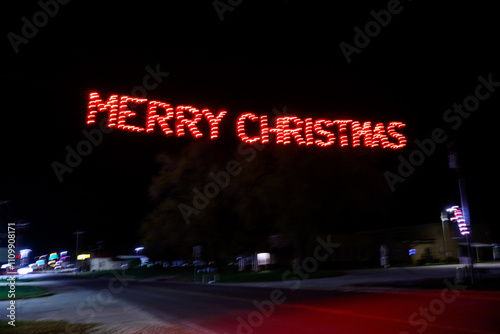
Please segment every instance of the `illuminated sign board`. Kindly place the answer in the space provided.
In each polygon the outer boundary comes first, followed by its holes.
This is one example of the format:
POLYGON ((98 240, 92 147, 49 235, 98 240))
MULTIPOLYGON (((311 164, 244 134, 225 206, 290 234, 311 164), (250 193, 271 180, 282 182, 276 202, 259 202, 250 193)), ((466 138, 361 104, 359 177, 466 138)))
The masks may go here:
MULTIPOLYGON (((236 122, 236 135, 242 142, 250 144, 255 143, 267 144, 274 140, 276 144, 287 145, 293 143, 300 146, 306 146, 327 147, 335 145, 339 147, 358 147, 399 149, 405 146, 407 142, 406 137, 399 131, 407 125, 398 121, 373 123, 369 121, 362 122, 348 119, 326 119, 300 118, 296 116, 285 116, 276 118, 274 124, 270 124, 268 116, 245 112, 238 116, 236 122), (270 138, 273 133, 274 139, 270 138)), ((224 110, 214 114, 208 109, 199 109, 192 106, 182 105, 174 107, 165 102, 114 94, 109 96, 107 100, 102 99, 99 93, 94 92, 89 95, 87 114, 87 125, 95 124, 98 113, 107 113, 107 127, 133 132, 140 132, 151 133, 159 129, 167 137, 171 136, 182 137, 188 134, 196 139, 208 136, 211 140, 219 138, 219 126, 228 112, 224 110), (128 120, 137 116, 137 112, 129 109, 131 103, 146 105, 146 122, 141 126, 129 124, 128 120), (201 122, 205 122, 208 127, 204 134, 200 128, 201 122)))
POLYGON ((90 254, 81 254, 77 256, 77 260, 84 260, 88 258, 90 258, 90 254))

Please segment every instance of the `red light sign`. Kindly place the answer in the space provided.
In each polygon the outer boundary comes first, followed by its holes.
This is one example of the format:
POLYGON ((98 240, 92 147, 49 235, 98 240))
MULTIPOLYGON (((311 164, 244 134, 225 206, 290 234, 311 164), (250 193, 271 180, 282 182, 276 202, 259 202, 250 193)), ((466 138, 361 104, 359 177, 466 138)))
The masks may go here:
MULTIPOLYGON (((238 116, 236 123, 236 134, 241 141, 249 144, 257 142, 264 144, 270 143, 270 133, 274 134, 276 144, 287 145, 294 143, 300 146, 307 146, 328 147, 338 143, 339 148, 348 146, 374 148, 378 147, 396 149, 406 146, 407 141, 404 135, 398 132, 406 124, 396 121, 390 122, 386 125, 380 122, 373 125, 370 121, 362 122, 351 120, 317 119, 308 118, 302 119, 296 116, 276 117, 275 127, 271 127, 266 115, 259 116, 250 112, 246 112, 238 116), (251 133, 248 126, 252 123, 256 123, 259 128, 251 133)), ((220 111, 216 116, 208 109, 200 110, 191 106, 180 105, 174 108, 169 103, 126 96, 111 95, 105 102, 97 92, 92 92, 89 96, 87 116, 87 125, 95 124, 97 113, 108 113, 107 127, 120 129, 133 132, 154 132, 156 124, 166 136, 173 136, 182 137, 188 133, 196 139, 204 136, 198 125, 203 121, 207 121, 209 128, 209 139, 215 139, 219 137, 219 127, 223 119, 227 115, 227 111, 220 111), (129 103, 146 104, 147 108, 145 127, 128 124, 127 120, 134 117, 137 113, 129 109, 129 103)))

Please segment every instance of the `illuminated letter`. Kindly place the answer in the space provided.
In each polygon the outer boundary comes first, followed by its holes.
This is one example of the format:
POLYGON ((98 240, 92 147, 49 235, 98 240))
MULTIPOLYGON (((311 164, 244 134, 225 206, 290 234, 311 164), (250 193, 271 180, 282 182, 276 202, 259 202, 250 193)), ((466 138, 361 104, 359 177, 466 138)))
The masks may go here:
POLYGON ((396 139, 398 143, 397 144, 391 143, 389 143, 388 148, 397 149, 401 148, 405 146, 406 146, 407 141, 404 135, 397 133, 395 129, 397 129, 402 128, 406 126, 406 124, 399 122, 390 122, 387 128, 387 134, 392 138, 396 139))
POLYGON ((317 135, 324 136, 325 136, 327 140, 325 143, 324 141, 320 139, 316 139, 314 143, 318 146, 321 147, 326 147, 334 144, 335 140, 335 136, 332 132, 322 129, 322 124, 325 124, 325 126, 329 127, 334 125, 334 122, 329 120, 321 119, 319 119, 314 122, 314 131, 317 135))
POLYGON ((195 138, 199 138, 203 136, 203 135, 196 126, 195 124, 202 119, 202 115, 199 110, 190 106, 177 106, 176 109, 176 120, 175 125, 177 138, 185 135, 184 127, 187 126, 189 131, 195 138), (187 111, 193 114, 193 119, 184 119, 184 111, 187 111))
POLYGON ((351 120, 335 120, 334 123, 338 124, 338 131, 340 147, 344 147, 348 145, 348 137, 346 134, 347 128, 347 124, 351 123, 353 121, 351 120))
POLYGON ((116 124, 118 112, 118 95, 111 95, 105 103, 103 101, 98 92, 93 92, 95 93, 90 93, 87 116, 87 124, 91 124, 95 123, 95 117, 97 112, 101 112, 108 111, 108 116, 107 127, 112 128, 116 127, 116 124))
POLYGON ((157 101, 150 101, 148 104, 148 113, 147 120, 146 124, 147 124, 146 132, 153 132, 154 130, 155 122, 159 122, 158 123, 165 135, 169 136, 174 134, 174 131, 170 127, 167 122, 168 121, 174 118, 175 115, 173 109, 170 104, 157 101), (161 116, 156 114, 158 108, 162 108, 165 112, 165 116, 161 116))
POLYGON ((379 146, 380 143, 384 149, 390 147, 390 144, 387 136, 385 133, 385 128, 383 123, 377 123, 373 131, 373 139, 371 147, 375 147, 379 146))
POLYGON ((364 122, 362 128, 358 121, 354 121, 351 125, 352 135, 352 145, 353 147, 357 147, 361 145, 360 142, 360 137, 363 136, 363 139, 364 147, 372 147, 372 140, 373 134, 371 124, 371 122, 364 122))
POLYGON ((221 111, 216 117, 208 110, 210 109, 204 109, 201 111, 202 113, 209 123, 210 127, 210 139, 215 139, 217 138, 219 133, 218 128, 219 128, 219 124, 222 120, 222 118, 228 113, 225 111, 221 111))
POLYGON ((250 144, 256 142, 261 139, 259 136, 255 136, 251 138, 246 134, 245 129, 245 121, 247 118, 251 120, 250 121, 254 122, 260 119, 254 114, 249 112, 241 114, 237 120, 237 134, 240 139, 244 142, 250 144))
POLYGON ((293 116, 291 117, 283 117, 282 127, 284 143, 282 144, 286 145, 291 143, 291 137, 293 137, 297 143, 301 146, 306 144, 305 140, 300 133, 302 132, 304 123, 300 118, 293 116), (289 128, 290 122, 293 122, 296 127, 292 129, 289 128))
POLYGON ((283 125, 283 121, 285 117, 279 117, 277 118, 276 119, 276 128, 270 128, 269 131, 276 134, 276 143, 279 144, 283 144, 284 142, 283 125))
POLYGON ((265 144, 269 143, 269 134, 268 119, 266 115, 262 115, 264 116, 260 116, 260 128, 261 140, 261 144, 265 144))
POLYGON ((313 123, 314 125, 312 118, 307 118, 303 121, 305 122, 304 131, 305 136, 306 140, 306 146, 312 145, 314 144, 313 133, 313 123))
POLYGON ((128 102, 137 103, 142 103, 147 102, 147 99, 139 98, 135 98, 127 96, 120 96, 120 102, 117 128, 120 129, 127 130, 135 132, 141 132, 145 130, 143 127, 134 126, 125 124, 126 118, 135 116, 136 113, 128 109, 128 102))
POLYGON ((277 127, 269 130, 277 133, 277 144, 282 144, 286 145, 291 143, 291 138, 292 136, 299 145, 305 145, 306 142, 300 133, 303 129, 304 121, 297 117, 294 116, 290 117, 279 117, 276 119, 277 127), (289 126, 292 121, 296 127, 291 130, 289 126))

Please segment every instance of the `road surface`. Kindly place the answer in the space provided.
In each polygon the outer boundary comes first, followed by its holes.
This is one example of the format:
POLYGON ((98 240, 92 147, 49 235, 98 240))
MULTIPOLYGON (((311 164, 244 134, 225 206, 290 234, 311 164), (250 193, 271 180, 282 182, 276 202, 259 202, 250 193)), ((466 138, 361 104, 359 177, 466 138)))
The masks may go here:
POLYGON ((500 292, 484 291, 469 291, 445 278, 441 288, 429 290, 411 289, 372 288, 355 291, 324 291, 295 289, 294 282, 288 282, 287 288, 265 288, 234 286, 152 281, 128 281, 118 276, 111 279, 74 279, 58 281, 59 290, 74 289, 87 292, 92 296, 80 301, 75 307, 73 321, 85 320, 113 305, 123 303, 134 306, 136 310, 160 320, 202 333, 243 334, 276 333, 284 334, 301 333, 340 333, 344 334, 359 333, 393 333, 397 334, 420 333, 500 333, 500 292))

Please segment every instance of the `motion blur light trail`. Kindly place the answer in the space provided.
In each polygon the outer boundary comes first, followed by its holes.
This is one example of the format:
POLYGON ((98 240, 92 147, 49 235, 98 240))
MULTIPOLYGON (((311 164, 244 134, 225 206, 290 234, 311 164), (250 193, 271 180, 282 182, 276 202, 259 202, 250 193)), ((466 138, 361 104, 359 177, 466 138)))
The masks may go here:
POLYGON ((441 297, 441 290, 415 290, 410 292, 372 293, 352 294, 324 299, 315 299, 299 303, 288 303, 277 305, 271 314, 266 314, 266 310, 261 309, 259 315, 255 310, 239 311, 232 314, 203 322, 202 326, 227 334, 260 334, 281 333, 285 334, 302 333, 340 333, 344 334, 359 333, 394 333, 398 334, 429 333, 437 334, 466 333, 498 333, 498 325, 492 320, 499 316, 500 292, 459 291, 457 298, 447 305, 437 315, 432 308, 432 303, 441 297), (413 313, 418 313, 418 317, 411 317, 413 313))

